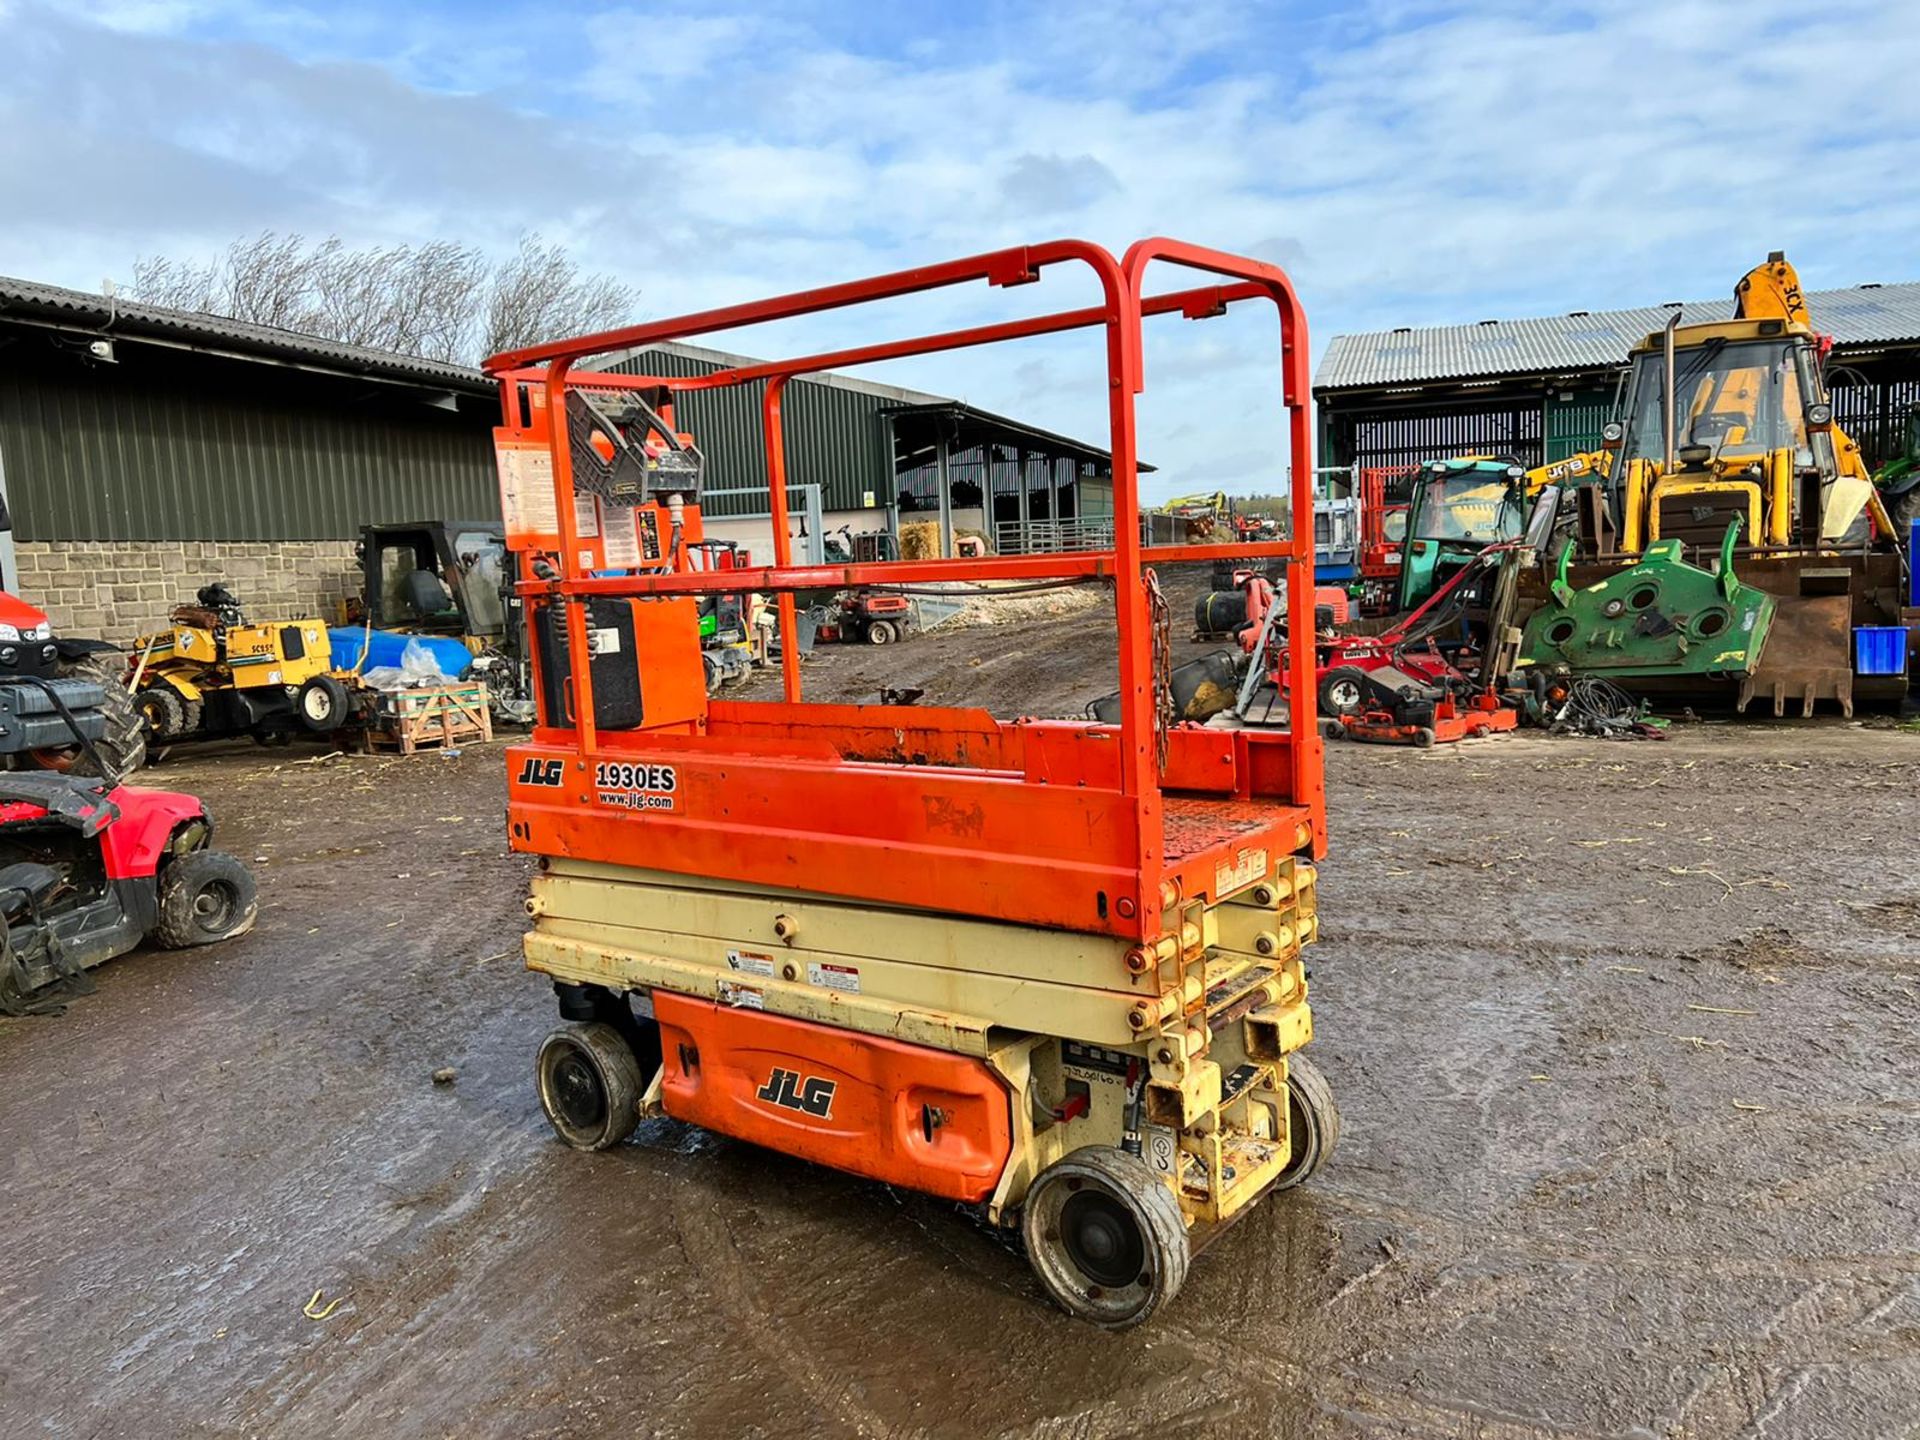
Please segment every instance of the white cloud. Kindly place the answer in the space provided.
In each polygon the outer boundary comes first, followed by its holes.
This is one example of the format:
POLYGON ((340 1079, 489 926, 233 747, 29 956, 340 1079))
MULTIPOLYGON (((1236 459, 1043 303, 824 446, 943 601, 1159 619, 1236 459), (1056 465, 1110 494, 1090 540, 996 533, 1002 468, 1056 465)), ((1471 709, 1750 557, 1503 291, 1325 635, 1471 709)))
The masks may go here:
MULTIPOLYGON (((1143 233, 1170 233, 1274 260, 1295 275, 1316 335, 1717 294, 1767 249, 1786 247, 1812 286, 1911 278, 1920 195, 1910 141, 1920 130, 1920 37, 1904 6, 1836 0, 1810 19, 1798 0, 1680 0, 1658 7, 1387 0, 1298 14, 1246 4, 989 4, 932 20, 817 2, 771 10, 536 7, 265 7, 116 0, 112 31, 27 6, 0 13, 17 65, 0 102, 13 144, 0 153, 0 268, 90 287, 150 250, 209 250, 235 233, 267 226, 381 241, 447 235, 502 249, 534 227, 639 285, 651 314, 673 313, 1066 233, 1120 246, 1143 233)), ((1155 326, 1143 453, 1164 466, 1155 493, 1193 490, 1275 448, 1262 410, 1272 397, 1270 320, 1155 326)), ((877 371, 1090 438, 1104 433, 1105 393, 1094 343, 1082 336, 877 371)), ((943 327, 1031 309, 1059 289, 924 297, 887 308, 888 325, 943 327)), ((796 352, 872 337, 845 317, 823 317, 783 335, 716 336, 713 343, 796 352)))

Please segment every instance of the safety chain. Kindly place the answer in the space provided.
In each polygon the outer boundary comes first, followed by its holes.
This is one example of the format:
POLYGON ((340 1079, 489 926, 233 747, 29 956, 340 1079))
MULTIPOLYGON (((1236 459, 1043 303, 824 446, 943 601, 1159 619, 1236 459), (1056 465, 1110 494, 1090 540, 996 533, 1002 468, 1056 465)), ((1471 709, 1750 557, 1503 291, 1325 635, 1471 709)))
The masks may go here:
POLYGON ((1174 706, 1171 681, 1170 611, 1155 570, 1147 567, 1143 576, 1148 599, 1152 662, 1152 678, 1154 697, 1154 729, 1157 765, 1164 774, 1169 754, 1169 732, 1174 719, 1174 706))

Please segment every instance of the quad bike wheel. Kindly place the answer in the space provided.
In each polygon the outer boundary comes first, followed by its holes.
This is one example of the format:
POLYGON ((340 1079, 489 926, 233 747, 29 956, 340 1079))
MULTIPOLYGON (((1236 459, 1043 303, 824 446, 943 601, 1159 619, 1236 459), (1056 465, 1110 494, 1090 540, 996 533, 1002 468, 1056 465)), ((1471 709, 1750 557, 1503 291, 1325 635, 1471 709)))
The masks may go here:
POLYGON ((1276 1188, 1290 1188, 1310 1178, 1336 1149, 1340 1133, 1340 1115, 1326 1078, 1311 1061, 1297 1053, 1288 1057, 1288 1119, 1291 1153, 1286 1166, 1274 1184, 1276 1188))
POLYGON ((572 1148, 591 1151, 608 1149, 626 1139, 638 1124, 638 1105, 643 1089, 639 1060, 616 1028, 604 1022, 570 1023, 548 1035, 537 1053, 536 1076, 542 1109, 560 1140, 572 1148))
POLYGON ((147 762, 147 732, 142 718, 124 684, 117 665, 107 663, 94 654, 60 664, 58 678, 80 678, 98 684, 103 692, 104 734, 92 743, 101 763, 97 768, 80 746, 57 747, 26 752, 26 760, 36 768, 104 779, 116 784, 137 771, 147 762))
POLYGON ((331 675, 318 675, 301 685, 296 697, 296 709, 302 724, 310 731, 319 734, 330 734, 344 724, 350 711, 350 699, 344 686, 331 675))
POLYGON ((1321 712, 1335 717, 1356 714, 1363 708, 1366 693, 1364 672, 1355 666, 1338 666, 1328 671, 1319 682, 1317 694, 1321 712))
POLYGON ((1179 1292, 1190 1264, 1190 1242, 1176 1195, 1140 1157, 1114 1147, 1090 1146, 1072 1152, 1045 1170, 1031 1185, 1022 1208, 1021 1231, 1030 1263, 1048 1294, 1070 1314, 1108 1329, 1122 1329, 1145 1321, 1179 1292))
POLYGON ((151 934, 156 943, 168 948, 187 948, 236 937, 251 929, 258 915, 257 890, 251 872, 236 858, 222 851, 198 850, 170 861, 161 875, 158 900, 158 919, 151 934))

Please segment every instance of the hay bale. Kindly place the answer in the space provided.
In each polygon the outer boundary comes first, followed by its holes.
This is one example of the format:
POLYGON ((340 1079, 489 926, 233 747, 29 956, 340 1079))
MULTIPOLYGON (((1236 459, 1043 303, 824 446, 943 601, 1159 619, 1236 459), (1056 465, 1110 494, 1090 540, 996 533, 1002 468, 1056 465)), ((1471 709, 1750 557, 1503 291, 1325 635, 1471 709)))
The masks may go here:
POLYGON ((900 553, 903 560, 923 560, 939 558, 940 546, 939 526, 937 522, 925 521, 904 523, 899 528, 900 553))

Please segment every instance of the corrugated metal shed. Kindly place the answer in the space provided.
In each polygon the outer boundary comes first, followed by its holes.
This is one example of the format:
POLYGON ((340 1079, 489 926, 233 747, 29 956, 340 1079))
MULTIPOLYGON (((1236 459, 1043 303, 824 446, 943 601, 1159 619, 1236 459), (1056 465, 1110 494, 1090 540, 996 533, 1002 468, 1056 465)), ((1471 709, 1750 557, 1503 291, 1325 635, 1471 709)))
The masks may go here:
POLYGON ((491 448, 491 413, 452 414, 403 396, 337 393, 314 377, 268 385, 231 363, 221 368, 242 373, 215 376, 204 362, 170 360, 164 373, 153 373, 128 357, 105 375, 20 366, 9 352, 0 352, 0 453, 16 534, 21 540, 292 540, 353 538, 363 523, 430 516, 495 513, 498 504, 491 448))
POLYGON ((146 304, 0 276, 0 321, 50 325, 65 329, 84 329, 104 339, 127 337, 174 343, 245 357, 308 365, 339 374, 439 385, 477 395, 495 394, 493 383, 477 369, 331 341, 292 331, 206 314, 146 304))
MULTIPOLYGON (((1440 327, 1413 328, 1333 337, 1321 362, 1313 384, 1317 392, 1489 376, 1573 373, 1622 365, 1633 345, 1665 326, 1675 307, 1671 305, 1440 327)), ((1816 326, 1843 347, 1920 341, 1920 281, 1807 293, 1816 326)), ((1683 324, 1726 320, 1733 314, 1731 297, 1680 305, 1683 324)))
POLYGON ((92 295, 0 280, 0 464, 17 537, 26 541, 263 540, 352 539, 365 522, 493 512, 498 507, 490 433, 497 416, 496 388, 477 371, 154 307, 129 307, 92 295), (95 359, 87 347, 101 337, 114 341, 113 361, 95 359))
MULTIPOLYGON (((789 480, 794 485, 820 484, 824 510, 849 510, 893 503, 896 486, 891 430, 886 412, 909 405, 946 403, 939 397, 831 373, 792 380, 783 401, 789 480)), ((708 461, 708 490, 751 489, 754 495, 713 497, 703 508, 716 517, 765 514, 766 452, 762 416, 764 382, 688 394, 679 403, 677 419, 696 439, 708 461)), ((667 378, 702 375, 738 365, 759 363, 747 358, 685 344, 662 344, 596 364, 594 368, 667 378)))

